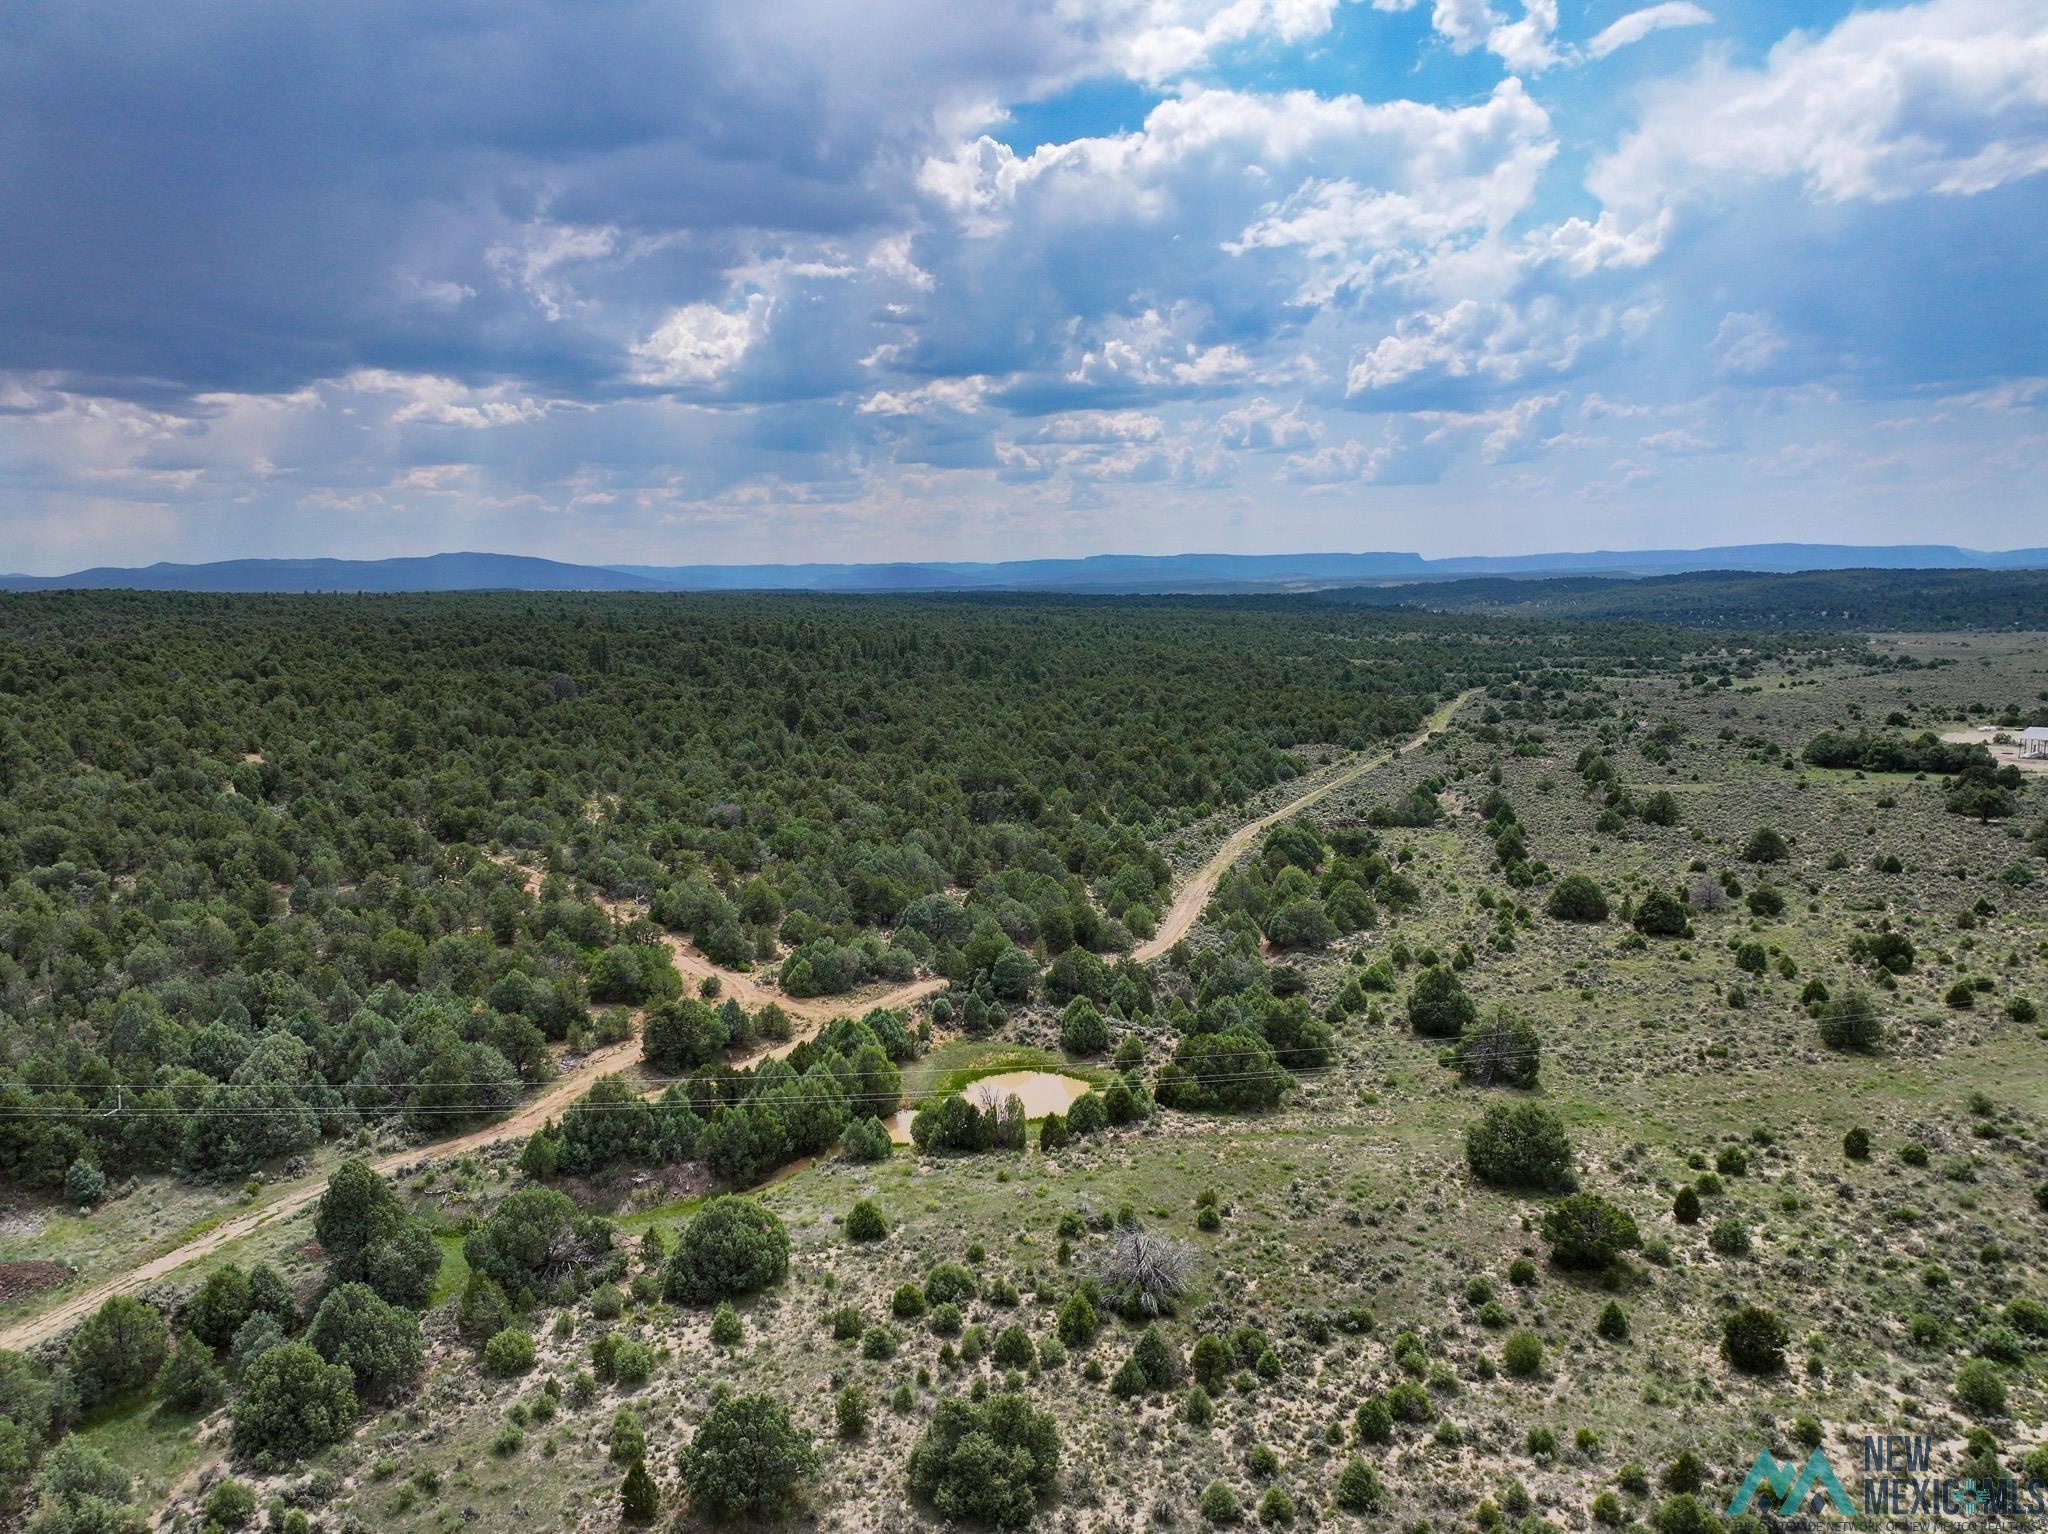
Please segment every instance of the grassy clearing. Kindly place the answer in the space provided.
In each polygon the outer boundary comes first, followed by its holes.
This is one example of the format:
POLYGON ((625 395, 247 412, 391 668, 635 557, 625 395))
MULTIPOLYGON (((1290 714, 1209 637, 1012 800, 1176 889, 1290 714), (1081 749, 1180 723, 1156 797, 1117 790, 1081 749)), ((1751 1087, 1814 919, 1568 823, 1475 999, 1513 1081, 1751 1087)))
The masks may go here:
POLYGON ((77 1432, 135 1480, 137 1500, 145 1506, 161 1504, 214 1452, 199 1436, 200 1420, 145 1400, 121 1403, 99 1410, 82 1421, 77 1432))

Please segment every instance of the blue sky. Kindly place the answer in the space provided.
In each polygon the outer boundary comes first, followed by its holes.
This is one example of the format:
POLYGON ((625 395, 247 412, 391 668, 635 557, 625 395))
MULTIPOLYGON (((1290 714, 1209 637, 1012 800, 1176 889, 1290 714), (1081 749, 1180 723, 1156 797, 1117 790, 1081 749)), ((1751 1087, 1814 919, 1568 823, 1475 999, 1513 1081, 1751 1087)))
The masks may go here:
POLYGON ((962 6, 955 0, 342 0, 23 0, 0 20, 0 551, 0 568, 53 573, 92 563, 487 548, 601 563, 1013 557, 1117 551, 1411 549, 1433 555, 1764 540, 2048 544, 2048 11, 2035 0, 1071 0, 962 6))

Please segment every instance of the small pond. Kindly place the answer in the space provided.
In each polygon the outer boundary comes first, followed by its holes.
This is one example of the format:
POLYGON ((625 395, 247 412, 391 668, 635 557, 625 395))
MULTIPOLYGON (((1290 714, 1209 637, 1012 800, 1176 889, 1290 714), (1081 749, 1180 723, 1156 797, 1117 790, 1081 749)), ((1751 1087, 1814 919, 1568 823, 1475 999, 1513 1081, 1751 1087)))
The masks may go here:
MULTIPOLYGON (((1027 1119, 1033 1120, 1057 1113, 1064 1113, 1077 1099, 1091 1090, 1091 1084, 1084 1079, 1048 1071, 1010 1071, 981 1078, 969 1084, 961 1093, 978 1105, 1012 1095, 1021 1101, 1027 1119)), ((905 1107, 887 1121, 891 1141, 898 1144, 912 1144, 910 1129, 915 1110, 905 1107)))

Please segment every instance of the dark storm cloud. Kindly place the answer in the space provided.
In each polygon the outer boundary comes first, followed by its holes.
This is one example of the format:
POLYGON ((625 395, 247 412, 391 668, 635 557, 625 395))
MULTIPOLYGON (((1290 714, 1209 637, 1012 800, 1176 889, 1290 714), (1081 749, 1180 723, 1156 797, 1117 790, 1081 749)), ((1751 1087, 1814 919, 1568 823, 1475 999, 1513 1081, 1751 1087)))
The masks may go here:
POLYGON ((198 391, 272 392, 360 367, 519 377, 572 393, 612 378, 625 331, 665 306, 705 297, 747 233, 847 234, 901 217, 908 171, 954 91, 1011 88, 1070 48, 1005 7, 896 6, 887 19, 836 4, 645 3, 633 0, 351 0, 351 4, 216 0, 168 6, 144 0, 26 0, 0 18, 0 222, 11 231, 0 269, 0 368, 50 374, 86 391, 163 400, 198 391), (558 272, 532 246, 561 229, 611 231, 607 270, 586 273, 607 300, 596 313, 550 312, 528 286, 558 272))

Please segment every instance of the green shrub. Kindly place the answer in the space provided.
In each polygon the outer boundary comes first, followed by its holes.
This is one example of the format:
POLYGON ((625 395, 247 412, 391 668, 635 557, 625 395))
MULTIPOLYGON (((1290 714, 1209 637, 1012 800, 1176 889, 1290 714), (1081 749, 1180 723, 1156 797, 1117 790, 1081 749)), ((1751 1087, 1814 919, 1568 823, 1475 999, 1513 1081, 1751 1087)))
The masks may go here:
POLYGON ((1194 1375, 1206 1388, 1216 1389, 1226 1380, 1235 1363, 1232 1351, 1223 1339, 1213 1334, 1205 1334, 1196 1341, 1190 1353, 1189 1364, 1194 1375))
POLYGON ((1777 1316, 1767 1309, 1750 1304, 1731 1314, 1723 1324, 1722 1350, 1729 1363, 1744 1373, 1770 1374, 1782 1370, 1789 1333, 1777 1316))
POLYGON ((1385 1504, 1385 1493, 1379 1477, 1372 1465, 1359 1456, 1352 1456, 1339 1473, 1334 1490, 1334 1502, 1342 1510, 1358 1513, 1378 1512, 1385 1504))
POLYGON ((1985 1358, 1973 1358, 1960 1366, 1954 1379, 1953 1392, 1957 1401, 1973 1414, 1981 1418, 2002 1416, 2007 1409, 2007 1390, 2003 1377, 1994 1363, 1985 1358))
POLYGON ((1061 1042, 1064 1050, 1074 1055, 1093 1055, 1102 1053, 1109 1047, 1110 1035, 1108 1026, 1093 1002, 1084 995, 1076 995, 1063 1009, 1060 1020, 1061 1042))
POLYGON ((292 1463, 349 1437, 359 1407, 348 1368, 325 1362, 310 1346, 285 1341, 269 1349, 248 1366, 232 1417, 231 1441, 237 1455, 266 1467, 292 1463))
POLYGON ((1511 1333, 1503 1344, 1503 1365, 1511 1375, 1522 1378, 1534 1377, 1541 1372, 1544 1362, 1544 1350, 1541 1340, 1532 1332, 1522 1330, 1511 1333))
POLYGON ((1389 1443, 1393 1435, 1394 1417, 1384 1393, 1375 1392, 1367 1397, 1356 1410, 1353 1421, 1354 1432, 1359 1443, 1366 1445, 1389 1443))
POLYGON ((646 1444, 644 1428, 637 1414, 629 1406, 619 1406, 612 1416, 607 1433, 607 1455, 614 1463, 628 1464, 644 1458, 646 1444))
POLYGON ((1222 1527, 1234 1525, 1241 1520, 1241 1508, 1235 1492, 1222 1480, 1212 1480, 1201 1492, 1197 1505, 1201 1517, 1212 1526, 1222 1527))
POLYGON ((1884 1033, 1881 1015, 1873 998, 1861 986, 1853 986, 1830 997, 1821 1007, 1818 1020, 1818 1030, 1823 1043, 1833 1049, 1867 1051, 1877 1048, 1882 1042, 1884 1033))
POLYGON ((1689 937, 1692 931, 1686 906, 1669 892, 1660 888, 1651 890, 1636 907, 1632 923, 1637 932, 1650 937, 1689 937))
MULTIPOLYGON (((314 1233, 329 1261, 329 1283, 364 1282, 388 1303, 419 1311, 427 1304, 442 1261, 441 1248, 424 1222, 411 1217, 386 1180, 365 1162, 353 1157, 336 1166, 315 1208, 314 1233)), ((473 1261, 471 1266, 489 1271, 488 1264, 473 1261)))
POLYGON ((1111 1378, 1110 1385, 1112 1393, 1120 1400, 1129 1400, 1145 1394, 1150 1387, 1145 1371, 1135 1357, 1128 1357, 1111 1378))
POLYGON ((105 1200, 107 1181, 105 1175, 93 1161, 85 1156, 79 1156, 71 1162, 65 1173, 63 1181, 64 1196, 68 1202, 81 1209, 95 1208, 105 1200))
POLYGON ((880 1240, 887 1235, 889 1228, 887 1219, 876 1200, 864 1198, 854 1204, 846 1219, 844 1229, 849 1239, 858 1242, 868 1242, 880 1240))
POLYGON ((230 1345, 235 1334, 249 1318, 254 1309, 248 1276, 237 1266, 228 1264, 208 1274, 186 1305, 182 1317, 183 1325, 208 1346, 218 1350, 230 1345))
POLYGON ((2007 1323, 2020 1334, 2039 1339, 2048 1337, 2048 1304, 2031 1297, 2020 1297, 2010 1302, 2005 1308, 2004 1314, 2007 1323))
POLYGON ((1709 1232, 1709 1245, 1715 1252, 1728 1256, 1747 1256, 1753 1248, 1748 1230, 1741 1221, 1733 1218, 1724 1218, 1714 1223, 1709 1232))
POLYGON ((1505 1085, 1526 1090, 1535 1088, 1540 1076, 1542 1042, 1532 1026, 1497 1007, 1485 1019, 1470 1026, 1452 1051, 1451 1060, 1465 1082, 1480 1086, 1505 1085))
POLYGON ((73 1334, 66 1357, 83 1395, 88 1403, 141 1388, 155 1378, 170 1352, 170 1329, 156 1309, 129 1295, 115 1295, 106 1300, 73 1334))
POLYGON ((1765 826, 1757 829, 1748 840, 1743 853, 1744 860, 1754 864, 1771 864, 1783 862, 1789 857, 1789 847, 1781 834, 1771 827, 1765 826))
POLYGON ((1552 1247, 1553 1260, 1568 1269, 1597 1270, 1608 1267, 1625 1252, 1640 1248, 1641 1240, 1635 1221, 1626 1211, 1596 1194, 1578 1193, 1561 1200, 1546 1211, 1541 1220, 1541 1232, 1552 1247))
POLYGON ((1415 1381, 1403 1380, 1392 1385, 1385 1393, 1385 1402, 1395 1420, 1415 1424, 1432 1422, 1436 1415, 1435 1407, 1427 1391, 1415 1381))
POLYGON ((1022 1325, 1011 1324, 998 1334, 993 1345, 991 1355, 996 1365, 1009 1369, 1028 1369, 1036 1359, 1036 1350, 1030 1334, 1022 1325))
POLYGON ((976 1298, 979 1293, 979 1281, 971 1270, 957 1263, 940 1262, 927 1271, 923 1286, 926 1299, 933 1305, 962 1303, 976 1298))
MULTIPOLYGON (((564 1252, 573 1254, 568 1265, 579 1269, 610 1249, 614 1232, 608 1220, 583 1211, 561 1191, 543 1186, 531 1185, 520 1188, 502 1201, 490 1217, 473 1227, 464 1238, 463 1253, 471 1269, 494 1280, 517 1305, 529 1305, 542 1298, 550 1283, 542 1271, 560 1265, 564 1252)), ((427 1245, 438 1268, 438 1247, 428 1234, 427 1245)))
POLYGON ((256 1513, 257 1501, 254 1491, 244 1483, 229 1477, 218 1482, 202 1501, 201 1510, 212 1523, 225 1530, 239 1529, 249 1523, 256 1513))
POLYGON ((819 1459, 810 1435, 797 1427, 782 1404, 766 1394, 725 1394, 716 1399, 680 1458, 683 1482, 694 1507, 714 1518, 771 1518, 787 1505, 799 1484, 816 1470, 819 1459))
POLYGON ((1020 1395, 996 1395, 979 1404, 956 1397, 941 1401, 908 1459, 911 1489, 947 1520, 1018 1529, 1031 1522, 1057 1483, 1061 1446, 1056 1420, 1020 1395))
POLYGON ((835 1423, 838 1436, 843 1440, 857 1440, 865 1434, 871 1415, 871 1402, 866 1390, 857 1384, 848 1384, 840 1390, 835 1399, 835 1423))
POLYGON ((645 1382, 653 1373, 655 1362, 654 1350, 648 1343, 628 1338, 620 1341, 614 1353, 613 1365, 614 1381, 623 1388, 632 1389, 645 1382))
POLYGON ((1076 1288, 1061 1305, 1057 1314, 1057 1330, 1060 1340, 1070 1348, 1084 1348, 1094 1340, 1100 1325, 1098 1314, 1085 1291, 1076 1288))
POLYGON ((2027 1350, 2024 1340, 2014 1328, 2000 1324, 1994 1324, 1980 1329, 1973 1343, 1973 1350, 1980 1357, 2007 1364, 2022 1363, 2027 1350))
POLYGON ((1714 1513, 1693 1494, 1685 1493, 1668 1498, 1651 1516, 1650 1523, 1656 1534, 1717 1534, 1721 1523, 1714 1513))
POLYGON ((1588 874, 1574 873, 1565 876, 1553 888, 1545 904, 1546 913, 1554 919, 1578 923, 1598 923, 1608 920, 1609 904, 1599 885, 1588 874))
POLYGON ((1166 1390, 1177 1384, 1184 1374, 1185 1366, 1177 1350, 1168 1341, 1159 1327, 1154 1324, 1146 1327, 1133 1350, 1132 1358, 1142 1371, 1147 1385, 1154 1390, 1166 1390))
POLYGON ((1466 1159, 1475 1177, 1494 1186, 1511 1189, 1551 1189, 1562 1185, 1571 1173, 1572 1148, 1561 1121, 1554 1114, 1535 1103, 1489 1105, 1481 1119, 1467 1128, 1465 1136, 1466 1159))
POLYGON ((857 1163, 873 1163, 888 1159, 893 1149, 886 1126, 878 1118, 857 1115, 849 1122, 840 1139, 840 1150, 843 1157, 857 1163))
POLYGON ((486 1373, 500 1377, 511 1377, 525 1372, 532 1367, 536 1356, 536 1345, 531 1334, 516 1326, 507 1326, 489 1339, 482 1352, 482 1364, 486 1373))
POLYGON ((926 1297, 921 1287, 914 1283, 905 1283, 897 1288, 892 1295, 891 1306, 892 1314, 899 1320, 915 1320, 926 1312, 926 1297))
POLYGON ((386 1403, 412 1386, 424 1365, 425 1349, 418 1320, 412 1311, 388 1305, 365 1283, 344 1283, 325 1297, 306 1333, 306 1342, 328 1362, 349 1368, 358 1398, 367 1402, 386 1403))
POLYGON ((1287 1526, 1293 1523, 1297 1515, 1297 1508, 1290 1494, 1282 1487, 1276 1485, 1268 1488, 1259 1500, 1258 1513, 1261 1523, 1271 1527, 1287 1526))
POLYGON ((658 1489, 641 1459, 635 1457, 629 1465, 622 1483, 620 1493, 620 1511, 622 1521, 629 1524, 644 1524, 652 1521, 658 1514, 660 1501, 658 1489))
MULTIPOLYGON (((196 1412, 211 1404, 220 1395, 222 1384, 220 1372, 215 1366, 213 1350, 188 1331, 181 1335, 157 1375, 155 1385, 158 1396, 173 1412, 196 1412)), ((0 1420, 6 1420, 6 1401, 0 1397, 0 1420)), ((5 1487, 5 1475, 0 1473, 0 1489, 5 1487)))
POLYGON ((754 1200, 726 1194, 711 1200, 684 1230, 663 1272, 663 1294, 671 1302, 703 1304, 736 1297, 780 1283, 787 1271, 790 1241, 780 1219, 754 1200))
POLYGON ((1422 1037, 1456 1040, 1476 1021, 1476 1009, 1454 971, 1438 966, 1430 966, 1417 975, 1407 1000, 1407 1014, 1412 1030, 1422 1037))
POLYGON ((457 1311, 457 1330, 473 1346, 480 1347, 512 1322, 512 1309, 502 1287, 482 1273, 472 1272, 467 1280, 457 1311))

